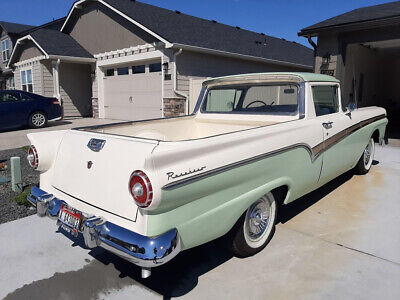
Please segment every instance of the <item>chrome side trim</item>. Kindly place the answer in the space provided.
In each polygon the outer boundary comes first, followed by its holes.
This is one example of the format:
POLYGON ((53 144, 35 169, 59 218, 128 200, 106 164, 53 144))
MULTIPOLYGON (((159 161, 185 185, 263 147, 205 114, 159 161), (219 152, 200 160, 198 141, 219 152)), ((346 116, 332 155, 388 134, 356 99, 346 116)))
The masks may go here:
POLYGON ((307 144, 303 143, 299 143, 273 151, 255 156, 250 158, 246 159, 233 163, 207 171, 203 173, 199 174, 183 179, 173 182, 162 187, 162 190, 171 190, 188 184, 205 178, 211 176, 213 176, 232 169, 248 164, 279 154, 284 152, 298 148, 302 148, 306 149, 310 156, 312 162, 314 161, 313 157, 314 157, 312 148, 307 144))
POLYGON ((226 171, 270 157, 284 152, 298 148, 305 148, 309 154, 312 163, 324 152, 345 138, 363 127, 386 117, 386 115, 381 115, 360 122, 340 132, 312 148, 307 143, 298 143, 269 152, 246 159, 214 169, 183 179, 167 184, 161 188, 165 191, 172 190, 202 179, 219 174, 226 171))

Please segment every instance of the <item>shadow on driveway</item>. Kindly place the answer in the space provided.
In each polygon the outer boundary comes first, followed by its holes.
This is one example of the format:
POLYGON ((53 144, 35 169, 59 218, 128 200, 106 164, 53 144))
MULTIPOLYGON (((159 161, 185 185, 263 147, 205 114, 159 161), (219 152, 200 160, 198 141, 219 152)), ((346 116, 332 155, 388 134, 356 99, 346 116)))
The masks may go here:
MULTIPOLYGON (((73 294, 75 290, 80 290, 80 295, 95 296, 99 293, 122 289, 128 286, 137 286, 158 294, 163 295, 164 299, 186 295, 196 287, 201 276, 230 260, 233 256, 223 245, 224 238, 216 240, 183 252, 167 264, 153 269, 151 278, 142 279, 140 268, 107 251, 100 248, 91 249, 89 253, 95 260, 82 269, 68 274, 57 274, 51 278, 42 280, 23 287, 12 294, 8 299, 14 299, 21 295, 28 294, 32 295, 44 290, 50 283, 53 287, 54 296, 65 291, 73 294)), ((353 177, 353 172, 349 171, 333 180, 315 191, 280 209, 280 222, 285 223, 308 208, 345 183, 353 177)), ((81 247, 86 248, 82 236, 75 238, 61 230, 57 231, 73 241, 72 247, 81 247)), ((374 165, 380 162, 374 161, 374 165)))

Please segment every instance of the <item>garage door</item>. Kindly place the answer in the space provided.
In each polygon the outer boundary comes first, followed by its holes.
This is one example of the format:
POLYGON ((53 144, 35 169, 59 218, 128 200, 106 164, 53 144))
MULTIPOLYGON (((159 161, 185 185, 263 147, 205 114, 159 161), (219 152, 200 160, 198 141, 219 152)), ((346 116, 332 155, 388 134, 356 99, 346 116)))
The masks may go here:
POLYGON ((103 85, 104 89, 105 117, 107 118, 125 120, 138 120, 158 118, 162 117, 162 80, 161 63, 156 62, 138 65, 127 65, 110 68, 106 68, 104 71, 105 76, 103 85))

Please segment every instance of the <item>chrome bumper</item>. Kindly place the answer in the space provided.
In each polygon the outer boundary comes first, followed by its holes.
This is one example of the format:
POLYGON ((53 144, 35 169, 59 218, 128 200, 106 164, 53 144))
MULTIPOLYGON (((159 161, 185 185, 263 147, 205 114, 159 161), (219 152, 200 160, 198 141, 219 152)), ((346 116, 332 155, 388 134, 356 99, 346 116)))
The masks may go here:
MULTIPOLYGON (((84 220, 80 231, 83 235, 86 246, 89 248, 101 247, 135 264, 144 268, 152 268, 166 263, 177 255, 181 250, 181 244, 179 234, 175 228, 158 237, 146 237, 107 221, 103 217, 89 216, 84 220)), ((42 190, 37 187, 33 187, 27 199, 32 205, 36 207, 38 216, 42 217, 47 216, 53 219, 58 219, 58 214, 62 204, 67 204, 65 201, 58 199, 42 190)))

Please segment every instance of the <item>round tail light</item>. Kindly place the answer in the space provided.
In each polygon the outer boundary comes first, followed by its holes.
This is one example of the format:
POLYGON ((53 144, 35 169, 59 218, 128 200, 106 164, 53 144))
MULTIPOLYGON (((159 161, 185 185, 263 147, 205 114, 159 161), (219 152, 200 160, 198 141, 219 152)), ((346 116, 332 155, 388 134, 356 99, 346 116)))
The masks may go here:
POLYGON ((31 145, 28 151, 28 154, 27 159, 31 167, 36 169, 37 167, 38 169, 39 161, 38 154, 36 149, 34 145, 31 145))
POLYGON ((147 207, 151 204, 153 197, 153 189, 149 178, 143 171, 137 170, 131 176, 129 182, 129 190, 135 201, 138 206, 143 208, 147 207))

